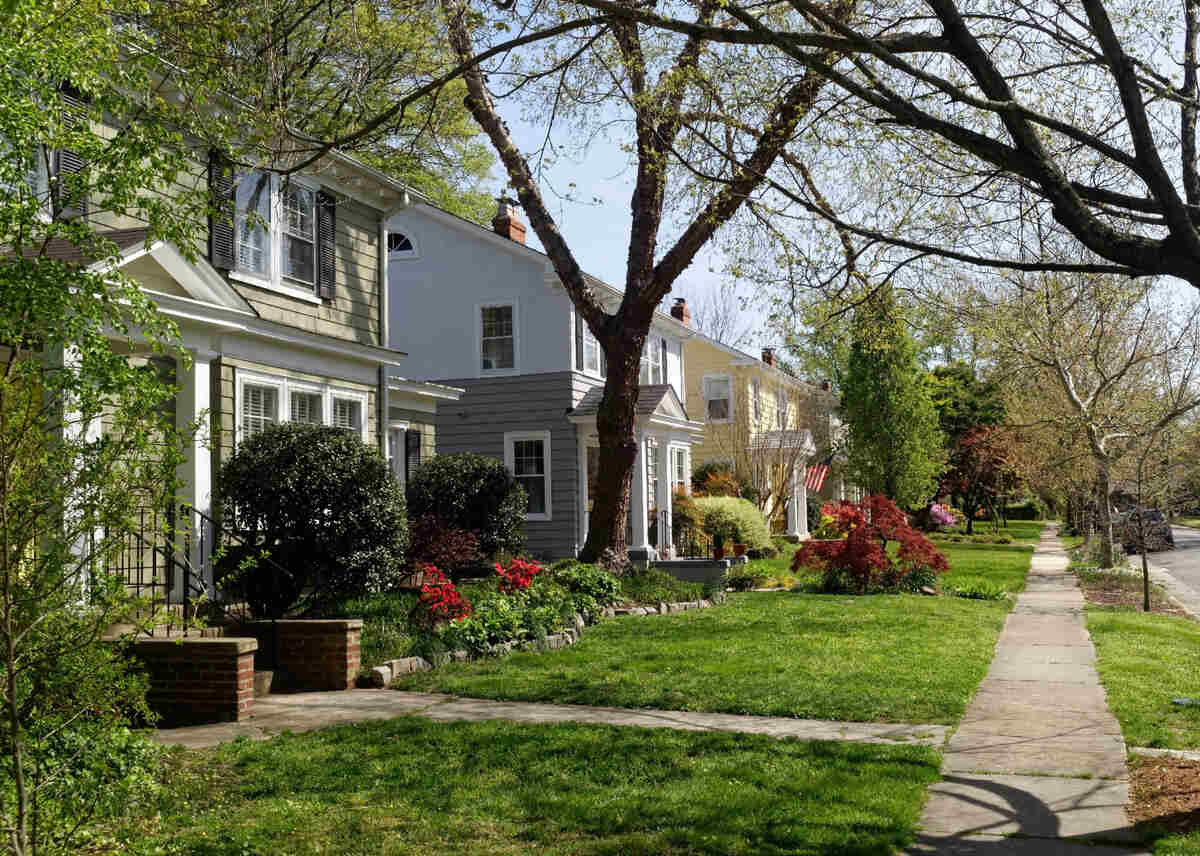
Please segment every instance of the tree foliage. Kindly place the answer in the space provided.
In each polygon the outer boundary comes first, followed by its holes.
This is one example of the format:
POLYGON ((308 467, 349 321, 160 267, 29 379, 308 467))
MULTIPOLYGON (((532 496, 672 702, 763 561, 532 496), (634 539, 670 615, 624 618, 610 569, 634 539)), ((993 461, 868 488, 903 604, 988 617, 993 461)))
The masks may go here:
POLYGON ((944 460, 944 441, 924 373, 917 361, 916 347, 894 300, 887 290, 882 290, 858 308, 853 321, 853 337, 843 395, 843 419, 849 430, 847 455, 851 480, 870 494, 881 494, 906 507, 921 503, 933 497, 944 460))

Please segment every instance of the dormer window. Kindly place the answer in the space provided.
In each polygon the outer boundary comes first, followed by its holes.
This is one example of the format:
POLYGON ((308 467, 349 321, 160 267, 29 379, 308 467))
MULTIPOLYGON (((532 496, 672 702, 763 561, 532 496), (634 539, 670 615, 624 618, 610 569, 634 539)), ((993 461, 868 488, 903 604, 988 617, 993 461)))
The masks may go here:
POLYGON ((389 258, 415 258, 417 254, 414 243, 408 235, 401 233, 388 233, 387 246, 389 258))

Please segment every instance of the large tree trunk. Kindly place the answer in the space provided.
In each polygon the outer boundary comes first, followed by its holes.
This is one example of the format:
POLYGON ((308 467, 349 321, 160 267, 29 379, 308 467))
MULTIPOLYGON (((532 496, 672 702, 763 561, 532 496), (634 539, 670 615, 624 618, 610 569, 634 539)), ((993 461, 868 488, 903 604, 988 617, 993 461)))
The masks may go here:
POLYGON ((1099 466, 1097 498, 1098 514, 1098 526, 1100 537, 1100 564, 1102 568, 1112 568, 1115 563, 1112 523, 1110 507, 1111 479, 1108 462, 1101 460, 1099 466))
POLYGON ((637 345, 622 338, 608 346, 608 373, 597 417, 597 430, 600 442, 598 472, 592 509, 589 514, 588 537, 579 557, 582 562, 594 562, 604 557, 607 550, 612 560, 623 565, 627 560, 627 521, 629 516, 632 480, 637 451, 635 415, 638 398, 638 378, 641 348, 637 345))

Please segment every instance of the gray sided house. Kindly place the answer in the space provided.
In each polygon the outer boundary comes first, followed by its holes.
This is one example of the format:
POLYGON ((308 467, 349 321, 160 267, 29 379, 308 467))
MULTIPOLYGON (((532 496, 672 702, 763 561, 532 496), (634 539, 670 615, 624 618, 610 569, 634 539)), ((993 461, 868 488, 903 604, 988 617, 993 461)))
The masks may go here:
MULTIPOLYGON (((526 488, 531 500, 526 525, 528 552, 547 559, 575 556, 585 541, 598 457, 594 412, 606 372, 600 347, 575 311, 545 255, 525 245, 525 230, 511 202, 503 201, 491 231, 422 202, 407 207, 388 220, 388 271, 391 343, 410 351, 404 367, 410 377, 464 390, 461 399, 436 408, 436 452, 441 453, 475 452, 502 460, 526 488)), ((677 319, 658 313, 642 359, 638 454, 629 527, 631 554, 642 556, 671 552, 670 525, 658 525, 656 543, 651 543, 651 521, 669 519, 671 490, 690 485, 690 448, 703 434, 703 425, 688 419, 682 342, 694 333, 677 319)), ((612 309, 621 292, 597 280, 589 281, 596 295, 612 309)))

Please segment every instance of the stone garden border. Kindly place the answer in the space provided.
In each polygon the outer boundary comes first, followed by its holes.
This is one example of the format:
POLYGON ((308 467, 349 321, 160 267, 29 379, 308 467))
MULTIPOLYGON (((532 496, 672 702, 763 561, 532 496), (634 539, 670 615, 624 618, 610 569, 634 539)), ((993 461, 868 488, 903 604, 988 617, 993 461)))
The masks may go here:
MULTIPOLYGON (((470 659, 468 652, 462 649, 447 653, 435 664, 419 656, 389 660, 372 668, 370 674, 358 677, 358 686, 385 688, 399 675, 431 670, 447 662, 464 662, 470 659)), ((578 641, 587 625, 584 615, 576 614, 571 622, 572 626, 554 634, 547 635, 535 640, 522 642, 506 642, 491 646, 490 656, 499 657, 506 656, 514 650, 528 650, 545 651, 561 649, 578 641)), ((710 598, 695 601, 675 602, 659 602, 653 605, 607 606, 602 612, 602 617, 663 615, 713 607, 721 603, 710 598)))

